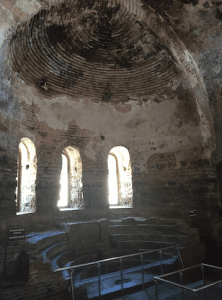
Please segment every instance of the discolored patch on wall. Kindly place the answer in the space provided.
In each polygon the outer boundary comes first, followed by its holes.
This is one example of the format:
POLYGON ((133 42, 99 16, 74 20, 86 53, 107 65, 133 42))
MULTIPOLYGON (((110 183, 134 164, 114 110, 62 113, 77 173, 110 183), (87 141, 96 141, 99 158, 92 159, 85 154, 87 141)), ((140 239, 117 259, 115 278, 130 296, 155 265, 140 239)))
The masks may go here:
POLYGON ((42 143, 53 144, 55 140, 58 140, 63 132, 65 131, 61 130, 55 130, 48 126, 46 122, 45 121, 41 122, 40 123, 36 116, 34 116, 33 121, 35 123, 37 134, 38 132, 36 139, 36 146, 38 146, 42 143))
POLYGON ((178 102, 176 111, 173 115, 178 119, 180 123, 179 127, 180 127, 184 124, 185 124, 189 123, 193 125, 198 126, 199 122, 199 116, 197 112, 196 101, 194 95, 191 90, 185 88, 181 86, 177 88, 176 93, 177 91, 177 96, 178 102))
POLYGON ((160 153, 152 154, 147 160, 147 172, 148 172, 153 169, 153 170, 172 169, 176 167, 176 159, 174 153, 166 152, 164 153, 160 153))
POLYGON ((116 110, 121 112, 122 113, 127 113, 131 111, 131 105, 129 104, 125 104, 127 105, 114 105, 114 106, 116 110))
POLYGON ((144 119, 139 118, 141 119, 136 119, 132 120, 125 125, 126 127, 131 129, 142 125, 146 123, 146 120, 144 119))

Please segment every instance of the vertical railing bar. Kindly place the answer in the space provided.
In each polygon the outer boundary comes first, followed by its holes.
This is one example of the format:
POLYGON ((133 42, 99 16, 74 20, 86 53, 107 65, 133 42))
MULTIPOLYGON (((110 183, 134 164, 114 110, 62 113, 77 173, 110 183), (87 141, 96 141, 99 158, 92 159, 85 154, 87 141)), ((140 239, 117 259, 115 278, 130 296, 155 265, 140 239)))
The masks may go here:
MULTIPOLYGON (((221 284, 222 286, 221 281, 218 285, 218 288, 221 289, 221 284)), ((221 294, 221 290, 220 290, 219 294, 221 294)))
MULTIPOLYGON (((205 276, 204 271, 204 267, 202 264, 201 268, 202 274, 203 285, 205 286, 205 276)), ((205 296, 207 296, 206 293, 206 289, 204 289, 204 296, 205 300, 208 298, 205 296)))
POLYGON ((142 274, 142 280, 143 290, 144 288, 144 275, 143 262, 143 255, 140 256, 141 260, 142 274))
POLYGON ((72 300, 74 300, 74 288, 73 275, 73 271, 72 269, 70 273, 71 277, 71 284, 72 296, 72 300))
MULTIPOLYGON (((184 273, 180 272, 180 280, 182 286, 183 284, 183 274, 184 273)), ((183 288, 181 288, 181 292, 182 300, 184 300, 184 295, 183 288)))
POLYGON ((98 272, 98 281, 99 293, 99 297, 101 300, 101 285, 100 270, 101 264, 99 263, 97 264, 98 272))
POLYGON ((162 251, 159 251, 161 262, 161 275, 163 275, 163 269, 162 256, 162 251))
POLYGON ((179 249, 179 247, 177 247, 177 249, 179 260, 183 269, 184 269, 184 265, 182 259, 179 249))
POLYGON ((121 284, 122 296, 123 294, 123 278, 122 265, 123 260, 121 258, 120 260, 121 274, 121 284))
POLYGON ((155 286, 155 288, 156 300, 158 300, 158 284, 157 280, 154 280, 155 286))
POLYGON ((181 269, 180 264, 181 264, 180 261, 180 255, 178 247, 177 246, 178 259, 178 265, 179 271, 181 269))

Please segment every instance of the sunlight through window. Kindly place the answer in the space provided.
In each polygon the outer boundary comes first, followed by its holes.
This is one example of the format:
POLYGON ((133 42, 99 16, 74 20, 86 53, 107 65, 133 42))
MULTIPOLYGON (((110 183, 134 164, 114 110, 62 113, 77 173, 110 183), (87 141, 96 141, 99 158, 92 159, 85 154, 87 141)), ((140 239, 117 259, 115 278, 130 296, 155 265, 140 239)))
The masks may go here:
POLYGON ((62 167, 60 181, 60 193, 59 200, 56 205, 62 210, 69 210, 71 209, 76 210, 80 210, 84 209, 83 187, 82 180, 82 163, 80 154, 79 150, 72 146, 68 146, 62 150, 62 167))
POLYGON ((34 212, 36 209, 35 183, 36 179, 37 165, 36 151, 34 143, 30 139, 26 138, 22 138, 19 147, 18 169, 17 174, 16 202, 17 210, 17 214, 30 213, 34 212))
POLYGON ((117 183, 117 172, 116 163, 117 163, 115 158, 113 155, 109 155, 108 157, 108 161, 109 179, 109 204, 112 205, 117 205, 118 203, 118 190, 117 183))
POLYGON ((60 200, 58 202, 58 206, 63 207, 63 206, 67 206, 68 202, 68 161, 66 156, 62 154, 62 168, 60 180, 61 189, 60 192, 60 200))
POLYGON ((110 150, 108 157, 108 168, 109 172, 108 181, 108 196, 110 208, 133 208, 133 200, 132 177, 132 172, 130 159, 130 155, 128 149, 122 146, 116 146, 110 150))

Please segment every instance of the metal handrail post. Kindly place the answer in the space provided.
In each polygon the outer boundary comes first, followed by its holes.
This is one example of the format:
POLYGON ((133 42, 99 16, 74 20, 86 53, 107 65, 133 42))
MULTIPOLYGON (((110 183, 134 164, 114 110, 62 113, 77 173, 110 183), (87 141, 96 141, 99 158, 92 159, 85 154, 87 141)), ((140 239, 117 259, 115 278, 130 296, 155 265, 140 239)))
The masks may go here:
POLYGON ((180 264, 180 255, 178 247, 177 246, 178 258, 178 265, 179 271, 181 269, 180 264))
MULTIPOLYGON (((183 285, 183 274, 181 271, 179 277, 180 275, 180 281, 181 285, 183 285)), ((184 300, 184 296, 183 287, 181 288, 181 292, 182 300, 184 300)))
POLYGON ((181 255, 179 249, 179 247, 177 247, 178 257, 182 267, 184 270, 184 267, 181 255))
POLYGON ((140 255, 141 260, 142 274, 142 280, 143 290, 144 288, 144 275, 143 262, 143 255, 140 255))
POLYGON ((218 288, 221 289, 222 284, 220 283, 219 282, 218 288))
POLYGON ((73 271, 72 269, 70 273, 71 277, 71 284, 72 296, 72 300, 74 300, 74 288, 73 275, 73 271))
POLYGON ((100 270, 101 264, 99 263, 97 264, 98 272, 98 281, 99 293, 99 297, 101 300, 101 279, 100 270))
POLYGON ((122 265, 123 261, 124 260, 120 259, 120 263, 121 273, 121 284, 122 296, 123 294, 123 276, 122 265))
POLYGON ((162 251, 159 251, 161 263, 161 275, 163 275, 163 269, 162 256, 162 251))
MULTIPOLYGON (((204 271, 204 267, 202 264, 201 268, 202 276, 203 284, 205 287, 205 276, 204 271)), ((207 296, 206 293, 206 288, 204 291, 204 296, 205 300, 208 298, 205 296, 207 296)))
POLYGON ((155 286, 155 288, 156 300, 158 300, 158 284, 157 280, 154 280, 155 286))

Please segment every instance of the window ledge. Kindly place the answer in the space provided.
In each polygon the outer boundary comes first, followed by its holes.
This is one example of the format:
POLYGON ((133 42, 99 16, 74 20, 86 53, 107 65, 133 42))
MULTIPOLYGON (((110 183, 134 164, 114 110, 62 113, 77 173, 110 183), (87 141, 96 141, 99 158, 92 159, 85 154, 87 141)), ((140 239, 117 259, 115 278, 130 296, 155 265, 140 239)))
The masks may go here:
POLYGON ((67 208, 59 208, 60 211, 71 211, 76 210, 74 211, 79 210, 83 210, 83 208, 69 208, 65 207, 67 208))
POLYGON ((124 206, 110 205, 109 208, 112 209, 124 209, 122 208, 127 209, 132 209, 132 207, 124 206))
POLYGON ((16 215, 20 215, 33 214, 35 212, 16 212, 16 215))

